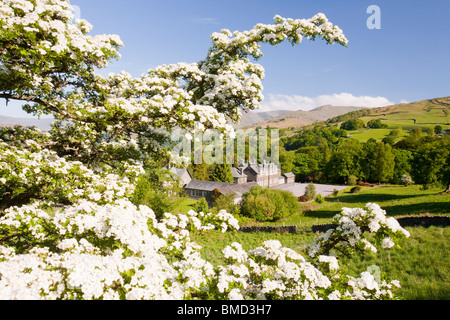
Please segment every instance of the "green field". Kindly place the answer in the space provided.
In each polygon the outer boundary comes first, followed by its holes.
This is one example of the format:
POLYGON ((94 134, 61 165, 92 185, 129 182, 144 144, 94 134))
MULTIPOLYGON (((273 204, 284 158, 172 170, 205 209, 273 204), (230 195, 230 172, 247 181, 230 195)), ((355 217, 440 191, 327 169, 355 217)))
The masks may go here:
MULTIPOLYGON (((388 136, 392 129, 367 129, 366 128, 362 129, 353 131, 349 131, 349 135, 353 138, 361 142, 365 142, 370 139, 372 138, 377 140, 381 140, 387 136, 388 136)), ((402 130, 402 134, 396 137, 396 142, 400 140, 408 135, 408 131, 404 130, 402 130)))
MULTIPOLYGON (((344 190, 337 197, 329 196, 324 204, 303 204, 301 212, 275 224, 298 225, 300 232, 295 234, 229 232, 223 234, 218 231, 211 231, 194 236, 194 240, 203 247, 202 252, 204 258, 215 264, 224 263, 222 251, 225 247, 233 242, 240 242, 246 250, 259 246, 264 240, 277 239, 284 245, 306 255, 302 250, 304 246, 312 242, 315 236, 310 230, 311 225, 329 223, 332 217, 340 211, 342 207, 362 207, 369 202, 374 202, 380 205, 391 216, 417 215, 426 213, 450 215, 450 193, 441 193, 442 189, 435 189, 421 190, 420 186, 411 186, 407 187, 386 185, 373 188, 365 187, 360 193, 354 194, 344 190)), ((348 268, 348 273, 356 275, 366 270, 369 266, 374 265, 380 268, 382 274, 386 274, 392 279, 399 279, 403 287, 397 292, 402 298, 410 300, 421 299, 450 299, 450 241, 450 227, 408 227, 411 237, 400 242, 401 249, 382 250, 375 256, 368 255, 352 257, 341 261, 343 267, 348 268)))
POLYGON ((421 186, 416 185, 407 187, 396 185, 386 185, 372 188, 370 187, 363 187, 361 192, 354 194, 348 192, 342 192, 336 197, 329 197, 326 202, 315 209, 304 213, 308 217, 315 217, 323 222, 327 221, 339 211, 341 207, 361 207, 370 202, 378 203, 386 212, 388 216, 416 215, 429 213, 431 214, 450 215, 450 193, 442 193, 443 188, 431 188, 423 191, 421 186))
POLYGON ((431 227, 427 228, 419 227, 408 227, 407 230, 411 233, 411 237, 400 241, 400 247, 392 250, 380 250, 375 256, 369 255, 359 256, 355 256, 350 259, 343 259, 342 264, 347 265, 350 274, 356 275, 370 266, 374 265, 379 267, 382 274, 386 275, 391 279, 395 279, 399 280, 402 286, 398 293, 403 299, 414 300, 450 300, 450 294, 450 245, 449 239, 450 235, 450 227, 431 227))
POLYGON ((440 125, 446 131, 450 134, 450 97, 440 98, 415 102, 406 104, 402 104, 380 108, 372 109, 369 115, 359 118, 366 123, 371 120, 377 119, 381 119, 382 123, 387 125, 387 128, 381 129, 364 129, 348 132, 352 137, 362 142, 364 142, 371 138, 380 140, 387 136, 392 129, 402 128, 404 130, 397 140, 406 136, 411 128, 420 128, 425 132, 433 130, 436 125, 440 125))
MULTIPOLYGON (((303 210, 299 214, 286 218, 271 224, 276 225, 297 225, 301 228, 310 226, 316 224, 325 224, 330 222, 333 216, 340 212, 342 207, 347 207, 352 208, 359 207, 363 207, 370 202, 376 203, 382 207, 386 212, 388 216, 398 216, 427 214, 450 215, 450 193, 442 193, 443 188, 431 188, 426 190, 422 190, 421 186, 416 185, 407 187, 396 185, 384 185, 372 188, 364 186, 360 192, 356 194, 350 193, 350 187, 342 191, 336 197, 332 196, 326 198, 326 202, 322 204, 310 203, 301 204, 303 210)), ((264 223, 268 225, 271 223, 264 223)))
POLYGON ((193 205, 198 202, 197 201, 197 200, 185 198, 183 198, 178 201, 177 202, 173 210, 172 209, 173 213, 187 213, 188 211, 193 209, 193 205))
MULTIPOLYGON (((356 276, 371 266, 377 266, 380 270, 381 274, 387 276, 390 280, 398 279, 403 287, 397 293, 402 299, 413 300, 450 300, 450 257, 448 253, 450 249, 450 227, 432 227, 427 228, 419 227, 407 227, 406 229, 411 233, 411 237, 399 242, 400 248, 388 250, 380 250, 375 256, 369 255, 357 255, 350 258, 341 259, 341 268, 348 270, 348 274, 356 276)), ((224 234, 218 231, 211 231, 194 237, 194 240, 203 247, 202 252, 204 258, 214 264, 224 264, 222 251, 225 247, 233 242, 241 243, 244 249, 248 250, 261 245, 263 241, 275 239, 280 241, 284 246, 308 256, 302 249, 314 240, 314 235, 310 232, 302 232, 298 234, 258 233, 228 232, 224 234)))

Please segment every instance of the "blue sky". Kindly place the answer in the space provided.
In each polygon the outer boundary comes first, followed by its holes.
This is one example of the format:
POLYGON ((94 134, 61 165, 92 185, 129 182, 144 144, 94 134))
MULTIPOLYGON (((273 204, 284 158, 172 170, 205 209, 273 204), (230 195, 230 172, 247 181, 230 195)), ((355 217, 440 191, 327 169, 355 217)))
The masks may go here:
MULTIPOLYGON (((293 18, 309 18, 319 12, 325 13, 329 20, 341 28, 349 41, 348 49, 337 45, 326 45, 324 41, 304 41, 298 46, 293 47, 288 43, 274 47, 263 45, 264 57, 258 62, 265 67, 264 94, 263 110, 276 109, 310 109, 324 104, 378 106, 394 103, 408 102, 450 95, 450 18, 450 0, 411 1, 399 0, 356 0, 338 1, 334 0, 294 1, 240 0, 236 1, 196 0, 185 1, 177 0, 154 1, 142 0, 72 0, 71 4, 79 6, 81 18, 88 20, 94 26, 92 34, 114 33, 120 36, 125 45, 121 50, 122 58, 109 66, 105 73, 125 71, 137 76, 158 65, 182 62, 196 62, 204 58, 210 45, 210 35, 224 28, 243 31, 251 28, 258 23, 272 23, 274 15, 293 18), (369 5, 378 5, 381 11, 381 29, 368 30, 366 22, 370 15, 366 12, 369 5)), ((17 106, 4 107, 4 101, 0 101, 0 114, 15 116, 23 115, 17 106)))

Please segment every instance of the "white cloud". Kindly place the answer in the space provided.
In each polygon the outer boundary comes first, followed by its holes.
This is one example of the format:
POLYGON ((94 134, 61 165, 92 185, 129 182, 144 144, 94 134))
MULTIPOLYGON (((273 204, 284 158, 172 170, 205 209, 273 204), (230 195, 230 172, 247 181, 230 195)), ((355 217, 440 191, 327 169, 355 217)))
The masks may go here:
POLYGON ((383 97, 359 96, 355 96, 349 93, 338 93, 340 94, 322 95, 315 97, 311 97, 296 95, 269 94, 267 98, 261 103, 260 111, 279 110, 310 110, 324 105, 343 106, 352 106, 372 108, 381 107, 396 104, 383 97))

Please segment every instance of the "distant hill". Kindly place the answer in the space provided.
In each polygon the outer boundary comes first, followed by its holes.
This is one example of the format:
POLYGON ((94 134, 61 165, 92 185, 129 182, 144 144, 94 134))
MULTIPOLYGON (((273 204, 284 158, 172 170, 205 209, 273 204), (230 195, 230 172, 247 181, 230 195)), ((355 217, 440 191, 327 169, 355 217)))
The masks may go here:
POLYGON ((36 127, 42 131, 48 131, 51 129, 51 125, 54 120, 55 119, 48 119, 26 118, 17 118, 5 116, 0 115, 0 126, 7 127, 12 127, 16 125, 27 127, 35 126, 36 127))
MULTIPOLYGON (((389 127, 386 130, 400 127, 406 130, 416 126, 426 130, 440 124, 444 130, 450 130, 450 97, 442 97, 418 101, 417 102, 405 103, 383 107, 370 109, 360 107, 348 106, 337 106, 325 105, 309 111, 300 110, 296 111, 281 110, 277 111, 261 112, 251 111, 247 113, 243 112, 241 122, 233 127, 238 128, 255 128, 259 126, 263 128, 268 126, 281 129, 293 127, 298 129, 312 124, 318 122, 322 122, 330 124, 338 124, 349 119, 356 118, 360 118, 366 123, 373 119, 379 119, 389 127)), ((43 131, 49 131, 54 120, 50 119, 24 118, 16 118, 0 115, 0 126, 12 126, 16 125, 29 126, 35 126, 43 131)), ((369 132, 361 132, 361 134, 370 135, 369 132)), ((378 129, 380 134, 382 129, 378 129)), ((355 139, 358 133, 355 133, 355 139)))
POLYGON ((321 122, 337 116, 345 114, 353 111, 365 109, 361 107, 347 106, 337 106, 325 105, 309 111, 300 110, 296 111, 283 111, 281 115, 276 115, 275 110, 272 114, 266 111, 264 116, 271 118, 259 120, 261 119, 254 116, 254 114, 259 115, 260 113, 253 112, 250 114, 243 115, 243 121, 239 124, 239 128, 255 128, 259 126, 264 128, 268 126, 280 129, 284 129, 292 127, 299 128, 309 125, 316 122, 321 122), (246 120, 250 117, 253 121, 246 120), (270 117, 273 114, 276 116, 270 117))
POLYGON ((330 123, 339 123, 351 119, 358 118, 367 122, 374 119, 379 119, 389 127, 393 127, 394 128, 403 125, 403 129, 414 126, 420 126, 423 128, 428 128, 437 125, 450 125, 450 97, 441 97, 408 103, 404 103, 383 107, 356 111, 330 118, 327 122, 330 123))
POLYGON ((237 124, 232 125, 236 128, 243 128, 251 126, 255 124, 269 120, 280 116, 284 114, 289 112, 289 110, 279 110, 275 111, 261 112, 250 111, 246 113, 247 112, 242 112, 242 114, 241 121, 237 124))
POLYGON ((411 128, 420 128, 424 131, 428 131, 433 129, 438 125, 449 134, 450 132, 450 97, 440 97, 408 103, 397 104, 389 106, 371 109, 367 109, 355 111, 328 119, 326 123, 339 126, 341 123, 350 119, 362 119, 366 124, 371 120, 380 119, 382 123, 386 125, 386 128, 374 129, 365 128, 349 132, 350 136, 363 142, 371 138, 378 139, 382 139, 387 136, 394 129, 403 129, 399 138, 406 135, 411 128))

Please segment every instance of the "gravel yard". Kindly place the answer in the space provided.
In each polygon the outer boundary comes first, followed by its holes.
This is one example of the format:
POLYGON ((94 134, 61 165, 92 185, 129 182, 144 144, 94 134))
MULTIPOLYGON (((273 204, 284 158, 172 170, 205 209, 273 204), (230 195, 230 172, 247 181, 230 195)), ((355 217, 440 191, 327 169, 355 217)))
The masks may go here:
MULTIPOLYGON (((306 183, 293 183, 289 184, 285 184, 277 186, 272 188, 275 189, 290 191, 294 196, 298 197, 304 195, 306 186, 309 185, 306 183)), ((331 194, 332 194, 335 189, 340 191, 341 190, 348 188, 348 186, 330 185, 318 184, 314 184, 314 185, 316 189, 316 194, 320 194, 325 197, 331 194)))

